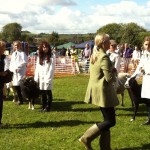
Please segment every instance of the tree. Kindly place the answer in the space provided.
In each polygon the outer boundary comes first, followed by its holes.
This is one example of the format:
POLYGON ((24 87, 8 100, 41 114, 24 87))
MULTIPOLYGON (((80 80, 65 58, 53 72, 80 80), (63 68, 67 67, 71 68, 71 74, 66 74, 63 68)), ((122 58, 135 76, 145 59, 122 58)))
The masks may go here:
POLYGON ((56 46, 59 44, 59 37, 58 33, 53 31, 49 36, 48 40, 51 45, 56 46))
POLYGON ((144 30, 144 28, 140 26, 135 23, 127 23, 129 24, 125 24, 123 27, 121 33, 122 31, 122 37, 120 41, 122 43, 128 43, 132 45, 135 45, 140 46, 142 41, 141 40, 140 33, 147 32, 145 28, 144 30))
POLYGON ((2 29, 2 35, 3 39, 4 39, 9 42, 12 42, 16 40, 20 40, 21 36, 21 34, 22 26, 20 24, 16 23, 12 23, 5 25, 2 29))
POLYGON ((100 33, 105 33, 109 34, 110 38, 116 40, 119 44, 122 35, 120 33, 121 29, 122 31, 122 26, 124 25, 120 24, 114 23, 109 23, 111 24, 108 24, 102 27, 97 30, 97 34, 100 33))

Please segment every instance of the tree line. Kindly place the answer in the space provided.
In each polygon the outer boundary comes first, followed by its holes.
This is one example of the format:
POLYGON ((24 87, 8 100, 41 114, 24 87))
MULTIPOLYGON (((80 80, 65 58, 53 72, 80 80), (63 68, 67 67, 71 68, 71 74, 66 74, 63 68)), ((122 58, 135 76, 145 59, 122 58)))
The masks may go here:
POLYGON ((0 33, 0 39, 1 39, 7 42, 11 43, 16 40, 19 40, 28 42, 31 44, 35 45, 39 43, 39 42, 43 40, 47 40, 51 45, 56 46, 69 42, 73 42, 77 44, 85 41, 92 40, 93 40, 96 34, 99 33, 106 33, 110 35, 110 38, 116 40, 118 44, 129 43, 132 45, 136 45, 140 47, 145 36, 150 36, 150 31, 135 23, 131 22, 131 23, 124 24, 122 23, 116 24, 118 23, 112 23, 105 25, 96 30, 95 33, 79 34, 60 34, 54 31, 53 32, 48 34, 46 33, 35 34, 30 32, 31 31, 22 31, 22 27, 21 24, 17 23, 10 23, 3 26, 2 30, 0 33))

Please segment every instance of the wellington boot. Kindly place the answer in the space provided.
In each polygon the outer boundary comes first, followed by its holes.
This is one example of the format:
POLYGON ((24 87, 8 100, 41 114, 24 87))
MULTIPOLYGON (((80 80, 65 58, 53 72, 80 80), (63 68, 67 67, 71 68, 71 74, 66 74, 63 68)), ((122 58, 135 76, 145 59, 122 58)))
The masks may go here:
POLYGON ((91 142, 97 137, 100 135, 100 131, 97 125, 95 124, 89 128, 79 140, 83 145, 84 143, 84 145, 86 149, 87 150, 93 150, 91 146, 91 142))
POLYGON ((100 150, 111 150, 111 146, 109 145, 111 145, 110 134, 110 130, 106 131, 103 131, 101 132, 100 141, 99 140, 100 144, 100 150))

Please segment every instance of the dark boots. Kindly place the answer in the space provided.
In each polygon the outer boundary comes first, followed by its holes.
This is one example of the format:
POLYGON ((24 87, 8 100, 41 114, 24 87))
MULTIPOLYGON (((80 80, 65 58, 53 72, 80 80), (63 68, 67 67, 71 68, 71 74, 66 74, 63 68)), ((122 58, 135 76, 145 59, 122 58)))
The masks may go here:
POLYGON ((100 144, 100 150, 111 150, 111 146, 109 145, 111 145, 110 134, 110 130, 106 131, 102 131, 101 134, 99 142, 100 144))
POLYGON ((84 145, 86 149, 87 150, 93 150, 91 146, 91 142, 97 137, 101 134, 101 133, 97 125, 95 124, 89 128, 79 140, 83 145, 84 143, 84 145))
POLYGON ((43 112, 47 112, 51 111, 52 103, 52 91, 51 90, 47 90, 47 91, 42 90, 42 109, 39 111, 43 112))

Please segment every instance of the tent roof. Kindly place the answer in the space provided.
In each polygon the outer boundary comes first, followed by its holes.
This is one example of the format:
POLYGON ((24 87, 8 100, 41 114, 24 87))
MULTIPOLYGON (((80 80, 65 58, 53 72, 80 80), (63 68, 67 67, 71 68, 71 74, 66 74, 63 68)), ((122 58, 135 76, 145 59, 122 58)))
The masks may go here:
POLYGON ((64 46, 65 50, 66 48, 70 48, 70 47, 75 45, 75 43, 71 42, 67 42, 69 43, 66 43, 62 45, 57 46, 57 49, 62 49, 64 46))
POLYGON ((86 41, 82 43, 78 44, 75 45, 75 48, 82 49, 84 49, 86 44, 88 43, 92 49, 94 45, 94 41, 92 40, 88 41, 86 41))

